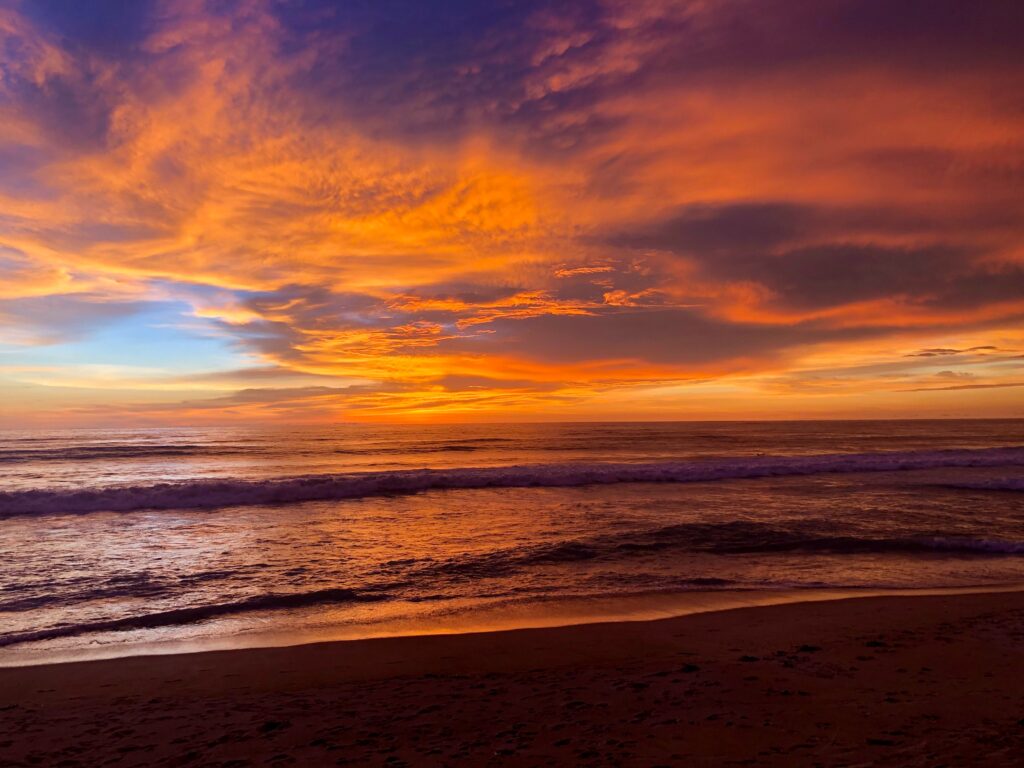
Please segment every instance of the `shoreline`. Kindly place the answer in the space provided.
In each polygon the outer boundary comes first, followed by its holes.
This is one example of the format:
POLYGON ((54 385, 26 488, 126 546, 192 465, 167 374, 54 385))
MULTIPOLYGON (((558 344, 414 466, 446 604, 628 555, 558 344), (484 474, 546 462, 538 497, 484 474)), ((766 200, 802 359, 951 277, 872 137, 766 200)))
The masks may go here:
POLYGON ((116 757, 121 765, 367 765, 521 765, 558 764, 635 765, 742 762, 748 765, 1020 765, 1024 753, 1024 591, 951 595, 869 597, 732 609, 664 619, 446 635, 427 635, 79 662, 0 669, 0 758, 11 766, 38 764, 94 765, 116 757))
POLYGON ((646 593, 601 598, 559 598, 460 610, 445 614, 400 618, 372 624, 333 625, 303 630, 278 630, 196 638, 118 643, 63 649, 0 649, 0 669, 70 664, 154 656, 178 656, 218 652, 302 647, 306 645, 353 642, 380 639, 475 634, 665 620, 709 613, 785 605, 887 597, 923 597, 1024 592, 1024 583, 984 586, 885 588, 863 587, 828 587, 765 589, 728 589, 646 593))

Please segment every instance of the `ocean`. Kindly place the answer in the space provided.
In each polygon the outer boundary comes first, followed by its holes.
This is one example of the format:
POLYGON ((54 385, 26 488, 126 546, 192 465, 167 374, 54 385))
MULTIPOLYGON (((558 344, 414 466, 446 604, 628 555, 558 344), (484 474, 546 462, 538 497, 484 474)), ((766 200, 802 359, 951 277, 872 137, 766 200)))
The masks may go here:
POLYGON ((1024 422, 1017 420, 946 421, 603 423, 415 426, 339 425, 288 429, 225 427, 0 432, 0 665, 69 659, 409 633, 555 624, 606 618, 648 617, 743 604, 894 591, 995 589, 1024 583, 1024 422))

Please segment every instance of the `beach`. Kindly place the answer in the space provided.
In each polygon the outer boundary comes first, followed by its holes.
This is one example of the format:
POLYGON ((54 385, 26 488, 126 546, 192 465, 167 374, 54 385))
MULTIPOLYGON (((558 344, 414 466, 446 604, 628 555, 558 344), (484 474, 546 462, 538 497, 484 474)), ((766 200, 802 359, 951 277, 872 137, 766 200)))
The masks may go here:
POLYGON ((1024 592, 946 596, 874 597, 737 609, 667 619, 553 628, 379 639, 58 664, 0 669, 0 763, 11 766, 185 765, 204 766, 289 765, 614 765, 897 766, 1021 765, 1024 753, 1024 592))
POLYGON ((528 0, 0 0, 0 768, 533 766, 1024 767, 1024 18, 1024 0, 885 2, 881 0, 528 0))

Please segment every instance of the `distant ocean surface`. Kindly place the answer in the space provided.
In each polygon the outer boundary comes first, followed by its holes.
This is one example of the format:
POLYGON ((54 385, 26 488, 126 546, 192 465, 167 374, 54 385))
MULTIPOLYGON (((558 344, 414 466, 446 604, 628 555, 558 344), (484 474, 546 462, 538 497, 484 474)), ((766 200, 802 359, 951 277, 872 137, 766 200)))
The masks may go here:
POLYGON ((989 587, 1024 583, 1024 421, 969 421, 652 423, 408 426, 338 425, 316 429, 266 430, 219 428, 0 432, 0 664, 84 651, 129 652, 134 648, 215 640, 243 645, 268 633, 288 633, 296 638, 368 634, 405 622, 422 627, 457 616, 490 615, 562 605, 661 595, 759 593, 782 590, 989 587))

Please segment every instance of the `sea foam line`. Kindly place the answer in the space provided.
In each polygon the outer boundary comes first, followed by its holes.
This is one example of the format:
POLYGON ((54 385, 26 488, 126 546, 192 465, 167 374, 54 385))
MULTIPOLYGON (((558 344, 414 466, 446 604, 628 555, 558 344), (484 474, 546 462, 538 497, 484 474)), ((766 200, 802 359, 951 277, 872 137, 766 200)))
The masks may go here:
POLYGON ((194 509, 352 499, 431 490, 464 490, 488 488, 558 487, 627 483, 678 483, 835 473, 878 472, 949 468, 1024 466, 1024 446, 986 449, 865 453, 779 457, 765 456, 680 462, 636 463, 570 463, 436 469, 400 470, 292 477, 262 480, 198 480, 140 486, 118 486, 79 490, 38 489, 0 492, 0 517, 36 514, 77 514, 104 511, 126 512, 149 509, 194 509))

